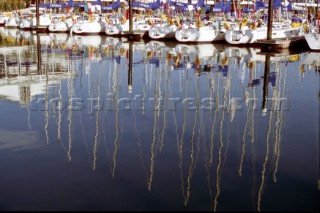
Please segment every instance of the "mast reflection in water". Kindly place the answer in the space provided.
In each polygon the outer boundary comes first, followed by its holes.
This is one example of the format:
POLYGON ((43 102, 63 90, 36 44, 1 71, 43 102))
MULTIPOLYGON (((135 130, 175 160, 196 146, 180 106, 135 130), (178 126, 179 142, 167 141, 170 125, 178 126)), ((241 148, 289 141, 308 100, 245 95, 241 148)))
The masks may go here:
POLYGON ((319 52, 264 56, 259 49, 251 48, 226 47, 221 44, 206 44, 190 45, 152 41, 130 43, 126 39, 101 36, 70 36, 66 34, 41 34, 37 36, 25 31, 0 28, 1 35, 0 60, 0 129, 1 187, 0 210, 9 210, 189 210, 220 211, 318 210, 319 190, 319 52))

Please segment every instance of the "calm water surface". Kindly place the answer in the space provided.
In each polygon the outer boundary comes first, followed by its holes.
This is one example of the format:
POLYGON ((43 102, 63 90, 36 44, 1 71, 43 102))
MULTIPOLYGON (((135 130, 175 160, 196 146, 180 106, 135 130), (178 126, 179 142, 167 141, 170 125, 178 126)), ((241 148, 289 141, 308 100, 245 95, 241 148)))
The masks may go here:
POLYGON ((265 56, 259 49, 230 47, 219 44, 182 45, 177 43, 151 42, 128 42, 124 39, 101 36, 76 36, 70 37, 66 34, 46 34, 36 35, 31 32, 0 28, 0 190, 0 211, 27 210, 100 210, 153 211, 157 210, 250 211, 319 211, 319 69, 314 65, 319 62, 320 53, 310 52, 265 56))

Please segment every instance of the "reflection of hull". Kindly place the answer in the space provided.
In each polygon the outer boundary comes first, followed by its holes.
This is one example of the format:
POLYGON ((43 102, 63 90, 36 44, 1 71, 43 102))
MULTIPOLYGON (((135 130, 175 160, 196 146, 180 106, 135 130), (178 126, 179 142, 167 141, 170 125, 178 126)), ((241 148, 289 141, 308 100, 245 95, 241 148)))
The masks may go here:
POLYGON ((318 33, 306 33, 304 36, 307 42, 310 49, 315 50, 320 50, 320 34, 318 33))
POLYGON ((302 64, 307 65, 314 66, 320 68, 320 52, 311 52, 309 53, 308 53, 307 57, 303 60, 302 64))
POLYGON ((3 36, 8 36, 8 32, 7 28, 1 27, 0 28, 0 35, 3 36))
MULTIPOLYGON (((225 55, 229 58, 235 57, 244 60, 244 61, 265 62, 266 58, 266 55, 262 53, 260 48, 244 47, 240 47, 230 46, 225 49, 225 55)), ((284 53, 274 54, 270 55, 271 63, 274 63, 282 61, 291 61, 291 63, 296 55, 297 54, 290 55, 288 51, 288 53, 284 53)))
POLYGON ((177 68, 179 69, 184 68, 188 69, 192 68, 195 69, 197 75, 203 72, 209 72, 213 69, 211 69, 214 65, 218 55, 223 51, 223 45, 218 45, 206 43, 201 43, 197 44, 178 44, 170 50, 166 52, 166 57, 172 64, 173 68, 177 68))
POLYGON ((127 41, 128 40, 122 37, 106 37, 105 42, 104 42, 106 46, 111 47, 115 47, 118 45, 116 44, 122 43, 127 41))
POLYGON ((25 41, 31 41, 32 40, 34 35, 30 32, 32 31, 26 31, 20 30, 20 33, 22 37, 25 41))
POLYGON ((226 57, 230 58, 234 57, 239 58, 243 58, 245 62, 246 61, 259 61, 264 62, 265 60, 265 56, 257 53, 260 52, 260 49, 254 48, 236 47, 231 46, 233 47, 228 47, 225 49, 225 53, 226 57))
POLYGON ((203 44, 191 45, 179 44, 175 47, 175 51, 178 53, 182 53, 183 55, 188 54, 192 54, 196 55, 201 58, 209 57, 213 56, 216 52, 216 49, 213 44, 203 44))
MULTIPOLYGON (((56 75, 48 75, 48 83, 43 76, 39 75, 33 75, 21 76, 10 78, 10 82, 6 79, 0 79, 0 96, 7 100, 17 102, 23 103, 27 103, 31 101, 33 96, 44 94, 47 84, 56 84, 60 82, 62 76, 54 74, 56 75)), ((68 74, 63 74, 62 79, 68 79, 68 74)))
POLYGON ((214 29, 210 26, 205 26, 203 27, 198 28, 200 29, 194 28, 185 29, 177 30, 175 33, 175 38, 180 42, 206 42, 219 41, 223 41, 224 39, 224 31, 219 31, 214 29))
POLYGON ((49 35, 45 34, 37 34, 33 36, 33 40, 36 45, 38 37, 39 35, 40 44, 45 45, 49 45, 51 43, 51 39, 49 35))
POLYGON ((82 46, 95 46, 97 47, 101 45, 102 41, 101 36, 97 35, 85 36, 76 35, 72 37, 73 41, 73 43, 75 43, 82 46))
POLYGON ((150 41, 150 42, 146 44, 145 50, 148 51, 161 51, 161 49, 167 48, 169 47, 166 47, 165 43, 158 41, 150 41))
POLYGON ((250 51, 249 48, 233 47, 227 47, 225 50, 225 54, 228 58, 231 57, 244 57, 248 55, 249 55, 250 51))
MULTIPOLYGON (((19 83, 18 83, 14 85, 8 85, 0 86, 0 92, 1 90, 0 96, 1 96, 8 100, 16 102, 20 102, 21 101, 20 98, 23 94, 21 94, 21 90, 19 86, 20 81, 19 83)), ((42 82, 35 83, 35 82, 29 86, 30 90, 30 96, 32 97, 36 95, 39 95, 44 94, 46 83, 47 82, 42 82)), ((35 81, 35 79, 33 76, 33 81, 35 81)))
POLYGON ((17 39, 21 38, 20 30, 15 28, 11 28, 13 29, 7 29, 8 35, 8 36, 15 37, 13 38, 17 39))
POLYGON ((127 57, 127 53, 129 49, 129 43, 125 42, 128 40, 121 37, 107 37, 105 40, 104 44, 102 45, 102 49, 104 49, 107 57, 110 56, 116 57, 119 56, 123 56, 127 57))
POLYGON ((60 34, 53 33, 49 33, 49 35, 51 42, 55 43, 56 44, 60 44, 69 43, 69 34, 65 33, 58 33, 60 34))

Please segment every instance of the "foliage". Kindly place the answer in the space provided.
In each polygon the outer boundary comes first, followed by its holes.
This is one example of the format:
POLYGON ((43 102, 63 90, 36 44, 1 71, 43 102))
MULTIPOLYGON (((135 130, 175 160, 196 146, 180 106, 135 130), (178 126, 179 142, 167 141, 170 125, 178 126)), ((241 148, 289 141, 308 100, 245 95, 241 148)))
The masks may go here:
POLYGON ((16 9, 16 8, 20 9, 25 8, 25 1, 17 0, 14 0, 10 1, 0 1, 0 11, 11 11, 16 9))

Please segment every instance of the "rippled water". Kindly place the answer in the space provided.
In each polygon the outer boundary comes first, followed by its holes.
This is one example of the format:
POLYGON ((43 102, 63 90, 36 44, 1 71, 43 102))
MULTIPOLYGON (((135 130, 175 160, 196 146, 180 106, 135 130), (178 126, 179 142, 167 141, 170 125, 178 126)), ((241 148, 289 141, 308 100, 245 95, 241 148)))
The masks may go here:
POLYGON ((132 43, 123 38, 114 38, 103 36, 69 36, 65 34, 36 34, 31 32, 0 28, 0 181, 0 210, 100 210, 153 211, 157 210, 248 211, 268 211, 319 210, 319 67, 319 52, 310 52, 264 55, 259 49, 231 47, 223 44, 208 44, 188 45, 169 42, 141 41, 132 43))

